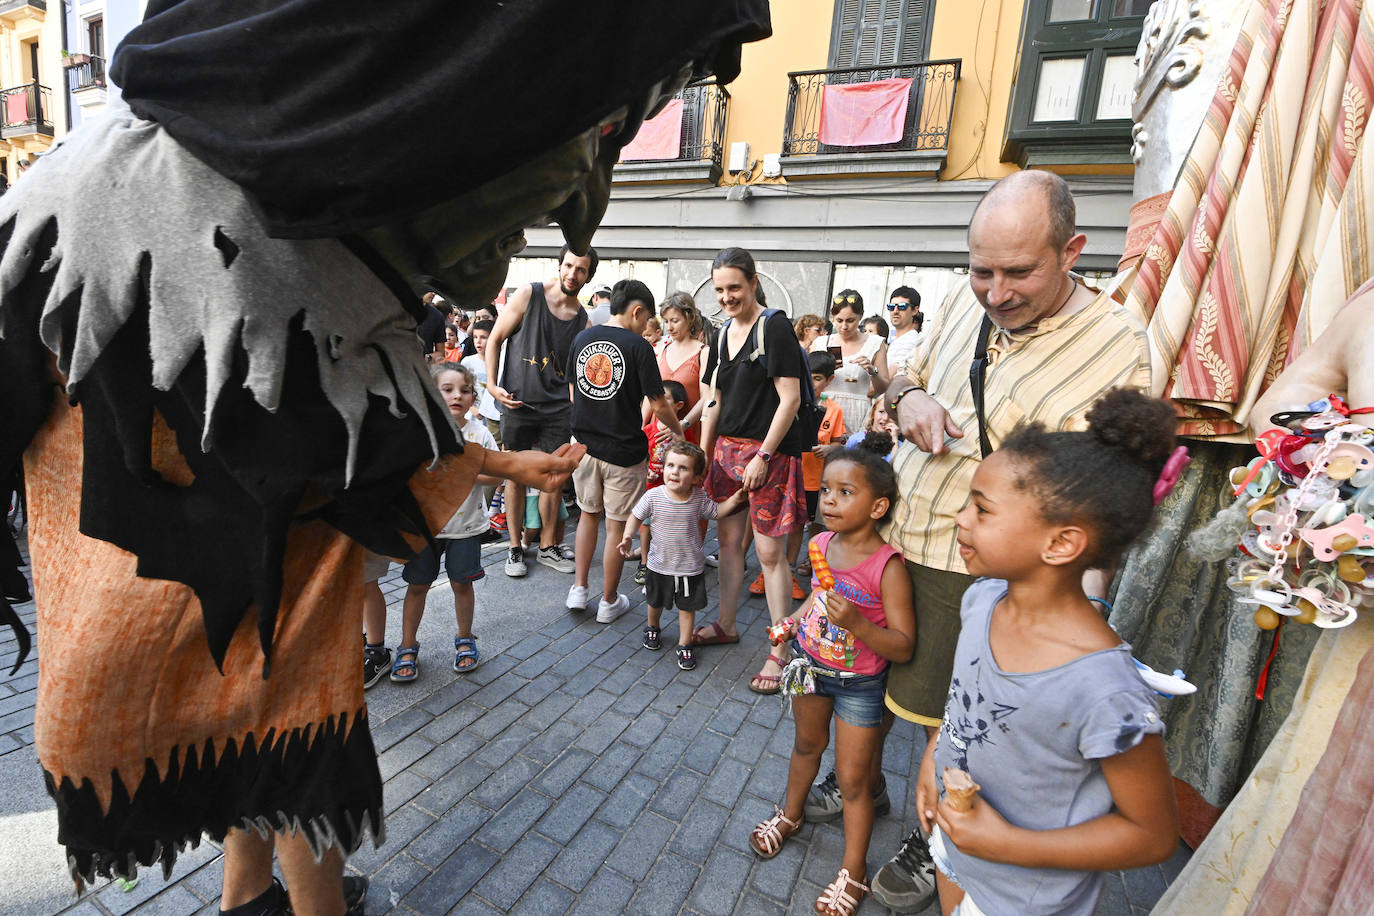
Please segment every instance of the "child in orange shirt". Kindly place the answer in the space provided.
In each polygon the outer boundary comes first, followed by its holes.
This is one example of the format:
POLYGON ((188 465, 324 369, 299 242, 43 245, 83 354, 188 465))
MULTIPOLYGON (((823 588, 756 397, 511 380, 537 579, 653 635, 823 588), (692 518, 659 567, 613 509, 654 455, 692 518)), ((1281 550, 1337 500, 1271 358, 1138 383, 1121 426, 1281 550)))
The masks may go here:
MULTIPOLYGON (((814 535, 819 527, 816 520, 821 475, 826 456, 832 449, 845 447, 846 431, 841 406, 825 398, 823 393, 833 380, 837 363, 834 357, 826 351, 808 352, 809 368, 819 407, 824 407, 825 413, 817 434, 817 445, 802 455, 802 469, 807 511, 810 523, 804 537, 798 539, 796 546, 789 545, 795 565, 800 545, 814 535)), ((810 575, 809 561, 805 561, 798 571, 804 577, 810 575)))

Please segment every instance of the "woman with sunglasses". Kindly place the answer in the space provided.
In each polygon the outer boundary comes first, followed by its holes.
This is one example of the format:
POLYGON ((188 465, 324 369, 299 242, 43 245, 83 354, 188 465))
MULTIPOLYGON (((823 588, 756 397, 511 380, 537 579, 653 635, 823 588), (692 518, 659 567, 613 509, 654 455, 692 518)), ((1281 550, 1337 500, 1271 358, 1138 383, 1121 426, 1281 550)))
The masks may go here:
POLYGON ((817 338, 810 347, 814 351, 828 351, 836 357, 837 366, 834 378, 826 392, 827 396, 841 406, 846 429, 861 429, 866 420, 872 398, 884 392, 889 381, 886 341, 874 335, 866 334, 859 329, 864 309, 862 296, 855 290, 845 289, 835 296, 830 311, 835 333, 817 338))

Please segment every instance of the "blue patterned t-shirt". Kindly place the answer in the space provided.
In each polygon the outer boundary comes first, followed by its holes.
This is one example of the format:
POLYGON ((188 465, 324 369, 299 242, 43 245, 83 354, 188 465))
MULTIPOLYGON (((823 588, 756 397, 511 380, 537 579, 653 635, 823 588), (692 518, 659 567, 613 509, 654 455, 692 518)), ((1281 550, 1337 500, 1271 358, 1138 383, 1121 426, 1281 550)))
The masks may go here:
MULTIPOLYGON (((964 769, 980 787, 980 797, 1013 825, 1032 830, 1057 829, 1090 821, 1111 812, 1114 803, 1099 761, 1134 748, 1146 734, 1163 734, 1164 728, 1151 692, 1139 676, 1128 644, 1094 652, 1057 667, 1027 674, 1001 671, 993 658, 988 635, 994 608, 1008 590, 1003 580, 980 579, 965 592, 961 609, 962 627, 934 765, 942 797, 944 768, 964 769)), ((1101 872, 1027 868, 984 860, 963 853, 947 840, 950 863, 964 890, 988 914, 1093 914, 1102 885, 1101 872)))

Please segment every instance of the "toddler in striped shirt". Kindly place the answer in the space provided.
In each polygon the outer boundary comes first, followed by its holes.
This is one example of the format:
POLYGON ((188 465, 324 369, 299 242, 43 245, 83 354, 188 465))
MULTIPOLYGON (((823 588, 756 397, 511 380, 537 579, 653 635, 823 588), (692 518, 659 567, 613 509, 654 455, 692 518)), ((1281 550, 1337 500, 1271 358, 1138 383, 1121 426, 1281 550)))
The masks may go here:
POLYGON ((748 491, 743 488, 721 504, 714 503, 697 484, 706 469, 706 457, 699 445, 676 439, 663 453, 663 485, 647 491, 634 507, 618 549, 628 558, 633 539, 642 524, 652 526, 653 533, 646 560, 645 590, 649 614, 643 644, 647 650, 661 649, 661 618, 665 608, 677 607, 679 620, 678 666, 687 671, 697 666, 691 644, 695 614, 706 606, 705 561, 701 521, 730 515, 747 505, 748 491))

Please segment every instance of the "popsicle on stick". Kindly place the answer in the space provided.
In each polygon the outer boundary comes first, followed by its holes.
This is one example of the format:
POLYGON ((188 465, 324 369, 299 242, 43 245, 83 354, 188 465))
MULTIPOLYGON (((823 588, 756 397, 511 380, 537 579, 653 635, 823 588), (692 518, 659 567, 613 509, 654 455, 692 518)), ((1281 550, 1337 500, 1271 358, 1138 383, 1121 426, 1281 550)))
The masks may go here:
POLYGON ((832 590, 836 584, 823 551, 818 543, 813 540, 810 544, 808 550, 813 572, 822 590, 832 590))
POLYGON ((954 810, 963 812, 971 809, 974 797, 980 788, 972 779, 968 773, 961 769, 944 768, 944 778, 947 802, 954 810))

